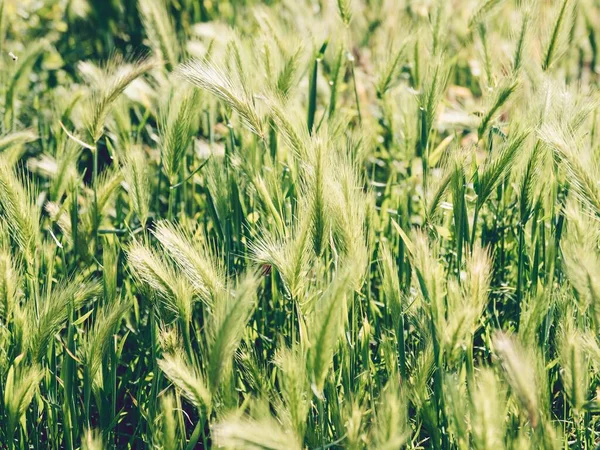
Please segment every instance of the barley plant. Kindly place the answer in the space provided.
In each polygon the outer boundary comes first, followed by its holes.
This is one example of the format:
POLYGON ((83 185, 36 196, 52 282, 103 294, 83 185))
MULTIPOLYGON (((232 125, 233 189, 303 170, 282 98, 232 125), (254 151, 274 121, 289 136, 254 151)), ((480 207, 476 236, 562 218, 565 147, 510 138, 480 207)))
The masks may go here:
POLYGON ((600 449, 600 4, 597 0, 45 0, 0 0, 0 448, 9 450, 198 449, 479 449, 600 449))

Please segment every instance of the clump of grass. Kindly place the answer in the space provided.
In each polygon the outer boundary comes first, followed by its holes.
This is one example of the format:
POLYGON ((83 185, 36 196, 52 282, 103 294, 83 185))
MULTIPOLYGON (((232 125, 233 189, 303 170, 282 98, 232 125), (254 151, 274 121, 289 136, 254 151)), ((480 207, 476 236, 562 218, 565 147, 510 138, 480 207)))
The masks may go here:
POLYGON ((599 421, 596 393, 600 387, 600 300, 598 108, 595 23, 597 12, 592 0, 561 0, 551 9, 541 2, 412 2, 341 0, 325 2, 169 1, 48 2, 33 16, 23 3, 23 20, 8 21, 11 4, 0 0, 0 111, 0 415, 0 443, 10 450, 54 448, 145 448, 398 449, 595 448, 599 421), (153 58, 117 57, 147 45, 153 58))

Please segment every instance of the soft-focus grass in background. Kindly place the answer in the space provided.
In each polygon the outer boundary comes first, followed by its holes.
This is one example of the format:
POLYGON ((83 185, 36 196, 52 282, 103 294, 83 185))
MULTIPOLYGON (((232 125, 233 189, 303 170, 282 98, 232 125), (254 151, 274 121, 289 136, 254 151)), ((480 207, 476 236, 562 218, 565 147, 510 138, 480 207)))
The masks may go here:
POLYGON ((213 448, 266 449, 459 449, 598 448, 600 403, 600 154, 597 56, 600 4, 594 0, 286 0, 278 1, 118 0, 0 1, 0 447, 10 449, 174 449, 213 448))

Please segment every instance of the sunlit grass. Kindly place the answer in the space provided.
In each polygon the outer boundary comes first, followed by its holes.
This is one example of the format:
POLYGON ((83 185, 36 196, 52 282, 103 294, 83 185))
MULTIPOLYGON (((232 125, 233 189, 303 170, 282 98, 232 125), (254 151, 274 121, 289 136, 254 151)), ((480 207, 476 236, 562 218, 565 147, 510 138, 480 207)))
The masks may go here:
POLYGON ((349 0, 295 1, 47 1, 32 21, 33 2, 0 1, 0 359, 0 449, 329 449, 458 449, 596 449, 600 442, 600 213, 597 46, 600 6, 591 0, 550 2, 349 0))

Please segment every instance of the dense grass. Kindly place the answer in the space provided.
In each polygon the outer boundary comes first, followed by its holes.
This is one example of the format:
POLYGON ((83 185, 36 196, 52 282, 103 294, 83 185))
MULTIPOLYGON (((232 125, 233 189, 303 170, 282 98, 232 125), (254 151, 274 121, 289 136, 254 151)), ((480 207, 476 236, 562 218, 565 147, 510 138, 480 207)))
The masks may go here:
POLYGON ((0 0, 0 445, 3 449, 182 449, 205 448, 274 449, 520 449, 599 448, 600 420, 600 155, 597 50, 600 4, 593 0, 405 0, 290 0, 274 1, 110 0, 34 1, 0 0))

